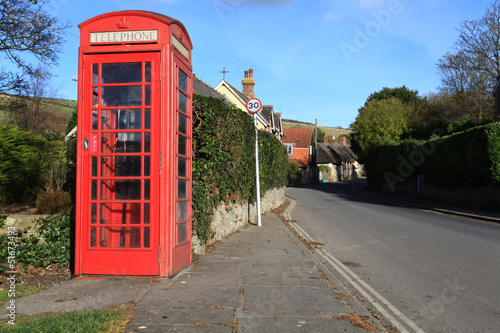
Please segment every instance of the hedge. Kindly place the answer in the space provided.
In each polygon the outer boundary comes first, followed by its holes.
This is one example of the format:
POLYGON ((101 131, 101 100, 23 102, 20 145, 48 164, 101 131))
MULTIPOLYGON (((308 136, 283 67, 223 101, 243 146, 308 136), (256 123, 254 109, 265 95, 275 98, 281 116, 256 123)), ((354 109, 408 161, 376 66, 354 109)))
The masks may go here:
POLYGON ((452 188, 472 186, 487 186, 500 183, 500 123, 492 123, 486 125, 474 127, 465 131, 447 136, 426 141, 416 140, 407 140, 403 142, 395 140, 380 142, 377 148, 370 153, 365 165, 370 185, 377 186, 386 183, 394 190, 395 184, 415 179, 420 174, 425 176, 427 184, 431 184, 446 188, 452 188))
MULTIPOLYGON (((255 128, 252 116, 218 99, 193 95, 193 227, 193 231, 199 239, 205 242, 214 236, 211 226, 211 222, 214 210, 221 202, 248 200, 255 201, 255 128)), ((259 152, 261 195, 271 188, 285 186, 288 160, 286 149, 271 133, 259 131, 259 152)))

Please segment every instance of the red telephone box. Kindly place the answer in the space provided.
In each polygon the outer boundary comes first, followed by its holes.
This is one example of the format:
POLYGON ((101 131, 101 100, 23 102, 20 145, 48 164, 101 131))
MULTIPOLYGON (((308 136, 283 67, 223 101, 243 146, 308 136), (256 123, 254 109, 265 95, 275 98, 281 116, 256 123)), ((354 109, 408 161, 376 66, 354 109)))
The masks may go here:
POLYGON ((181 22, 161 14, 142 11, 120 11, 101 15, 80 23, 78 128, 77 145, 77 191, 75 241, 75 275, 134 275, 168 277, 191 264, 191 162, 192 78, 191 55, 192 46, 188 33, 181 22))

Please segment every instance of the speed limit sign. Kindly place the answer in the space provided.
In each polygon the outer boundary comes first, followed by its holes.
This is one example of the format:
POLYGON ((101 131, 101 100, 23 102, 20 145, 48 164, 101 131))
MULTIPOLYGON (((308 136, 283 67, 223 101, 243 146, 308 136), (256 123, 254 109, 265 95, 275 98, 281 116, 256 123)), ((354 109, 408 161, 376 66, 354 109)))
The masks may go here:
POLYGON ((246 108, 248 112, 254 114, 259 112, 262 108, 262 104, 260 100, 256 98, 252 98, 248 100, 246 104, 246 108))

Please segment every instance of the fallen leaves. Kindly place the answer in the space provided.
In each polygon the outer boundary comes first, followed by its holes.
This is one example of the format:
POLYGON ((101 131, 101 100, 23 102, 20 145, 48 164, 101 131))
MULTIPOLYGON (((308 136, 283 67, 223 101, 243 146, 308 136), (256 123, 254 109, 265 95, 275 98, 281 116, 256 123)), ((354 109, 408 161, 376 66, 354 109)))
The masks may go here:
POLYGON ((234 322, 227 323, 226 326, 228 326, 232 328, 234 330, 238 330, 239 328, 240 322, 236 321, 232 321, 234 322))
POLYGON ((338 299, 344 299, 348 297, 349 295, 339 291, 337 293, 337 297, 334 298, 338 299))
POLYGON ((350 321, 353 326, 364 329, 365 330, 374 332, 381 331, 381 330, 375 327, 366 319, 370 318, 367 316, 363 316, 352 312, 345 315, 338 316, 334 317, 335 319, 342 320, 346 320, 350 321))

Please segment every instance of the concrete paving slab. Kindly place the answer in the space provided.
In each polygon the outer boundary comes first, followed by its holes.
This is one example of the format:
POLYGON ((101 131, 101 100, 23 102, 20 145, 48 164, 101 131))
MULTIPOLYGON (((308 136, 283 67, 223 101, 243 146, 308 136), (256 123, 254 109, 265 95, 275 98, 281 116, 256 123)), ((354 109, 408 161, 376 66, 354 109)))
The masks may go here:
POLYGON ((239 317, 237 318, 240 323, 240 328, 238 329, 238 333, 249 332, 256 332, 263 333, 267 332, 278 333, 298 332, 317 333, 334 332, 336 333, 341 332, 358 333, 367 331, 363 329, 355 327, 348 321, 329 318, 320 319, 316 318, 290 317, 280 316, 282 317, 239 317))
POLYGON ((233 321, 234 313, 234 308, 226 308, 222 307, 218 308, 206 308, 200 307, 195 309, 194 312, 192 308, 184 307, 152 308, 150 307, 138 307, 134 309, 134 313, 143 318, 147 318, 147 320, 142 322, 136 320, 136 325, 140 326, 145 325, 147 326, 151 324, 158 325, 184 325, 207 324, 222 326, 233 321))
POLYGON ((274 286, 270 287, 260 286, 245 286, 245 292, 243 305, 247 310, 247 314, 251 316, 281 316, 285 314, 293 316, 304 317, 313 317, 323 313, 340 313, 346 311, 346 305, 339 299, 337 299, 337 294, 331 289, 316 287, 305 286, 281 287, 274 286))
POLYGON ((229 288, 212 286, 214 287, 199 286, 191 288, 178 288, 174 285, 171 289, 163 290, 160 289, 152 290, 145 295, 140 301, 140 305, 144 304, 149 307, 165 307, 165 303, 168 299, 168 306, 181 307, 217 307, 222 306, 230 308, 237 308, 238 302, 239 288, 229 288))
POLYGON ((243 274, 243 285, 254 285, 277 286, 323 286, 327 285, 324 280, 319 277, 305 277, 280 275, 276 275, 264 272, 258 272, 251 274, 243 274))
POLYGON ((141 325, 136 328, 129 328, 124 332, 158 333, 171 332, 194 333, 229 333, 234 332, 232 328, 226 325, 198 325, 200 326, 192 325, 185 325, 177 324, 173 325, 155 324, 149 324, 147 325, 141 325))

